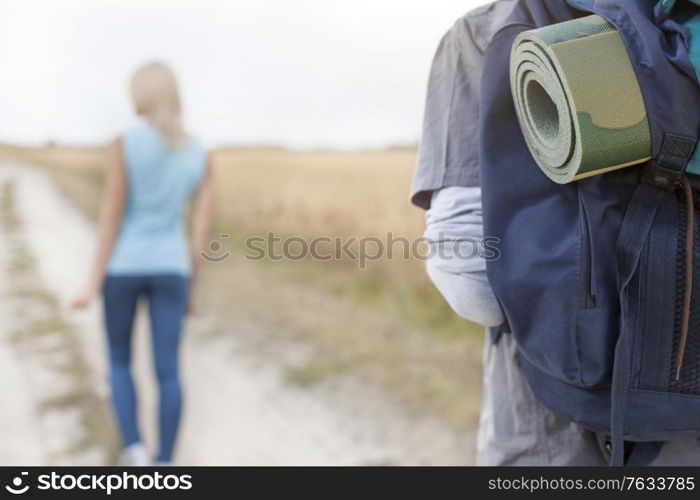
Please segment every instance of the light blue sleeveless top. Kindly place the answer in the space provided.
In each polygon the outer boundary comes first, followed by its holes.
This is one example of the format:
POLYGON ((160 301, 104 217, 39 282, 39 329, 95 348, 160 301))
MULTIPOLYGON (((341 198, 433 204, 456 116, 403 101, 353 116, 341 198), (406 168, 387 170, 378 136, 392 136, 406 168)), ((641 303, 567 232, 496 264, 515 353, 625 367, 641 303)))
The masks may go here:
POLYGON ((173 274, 190 275, 190 254, 183 220, 188 202, 202 181, 206 167, 206 153, 197 140, 191 139, 178 148, 168 147, 157 130, 145 125, 130 130, 124 135, 123 144, 124 158, 128 181, 128 196, 120 232, 107 268, 108 275, 144 275, 173 274))

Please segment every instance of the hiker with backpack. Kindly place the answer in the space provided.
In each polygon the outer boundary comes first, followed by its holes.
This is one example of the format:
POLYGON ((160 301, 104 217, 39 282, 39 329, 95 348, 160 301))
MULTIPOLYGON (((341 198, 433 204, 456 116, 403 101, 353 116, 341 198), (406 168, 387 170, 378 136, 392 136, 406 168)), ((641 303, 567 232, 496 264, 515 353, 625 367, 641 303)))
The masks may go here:
MULTIPOLYGON (((489 328, 484 355, 484 389, 477 447, 477 463, 486 465, 700 465, 700 332, 695 329, 698 280, 692 280, 699 246, 695 241, 694 191, 700 184, 695 175, 695 142, 700 133, 700 108, 687 104, 700 102, 699 80, 687 52, 688 30, 699 29, 692 22, 700 7, 683 1, 499 0, 461 17, 440 43, 431 69, 419 157, 412 190, 412 202, 426 210, 426 237, 441 250, 432 252, 427 268, 434 283, 458 315, 489 328), (637 164, 559 183, 545 175, 521 129, 511 90, 509 60, 516 37, 527 30, 583 18, 597 13, 620 33, 645 102, 650 140, 649 158, 637 164), (486 236, 498 239, 498 254, 494 259, 463 258, 458 246, 486 236)), ((602 151, 601 159, 612 157, 613 151, 602 151)), ((602 25, 593 32, 612 31, 602 25)))

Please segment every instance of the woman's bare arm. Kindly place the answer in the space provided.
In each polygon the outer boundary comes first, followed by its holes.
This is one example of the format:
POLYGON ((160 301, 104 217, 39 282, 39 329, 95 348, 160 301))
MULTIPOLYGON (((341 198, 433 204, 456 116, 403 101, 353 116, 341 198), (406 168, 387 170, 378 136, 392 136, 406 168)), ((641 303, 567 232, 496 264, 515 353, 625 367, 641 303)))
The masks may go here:
POLYGON ((74 308, 83 308, 88 306, 98 293, 102 285, 110 257, 120 231, 127 194, 128 187, 126 174, 123 162, 122 143, 121 138, 117 138, 109 147, 105 191, 101 206, 99 220, 97 253, 88 277, 88 281, 83 292, 73 303, 74 308))
MULTIPOLYGON (((207 159, 206 171, 203 179, 193 199, 191 217, 191 240, 192 263, 191 286, 194 289, 198 282, 202 258, 201 253, 206 251, 210 238, 210 233, 214 210, 213 170, 212 165, 211 154, 207 159)), ((189 307, 192 309, 192 300, 189 307)), ((193 290, 191 296, 195 295, 193 290)))

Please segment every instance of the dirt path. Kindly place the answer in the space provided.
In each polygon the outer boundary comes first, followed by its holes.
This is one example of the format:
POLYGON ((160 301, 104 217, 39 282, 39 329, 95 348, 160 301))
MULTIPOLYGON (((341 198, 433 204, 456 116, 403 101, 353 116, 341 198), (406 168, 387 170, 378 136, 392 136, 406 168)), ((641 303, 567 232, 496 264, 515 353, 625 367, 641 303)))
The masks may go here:
MULTIPOLYGON (((255 352, 255 340, 264 328, 238 309, 236 316, 226 320, 226 334, 213 334, 215 319, 201 314, 190 321, 183 352, 183 374, 186 393, 185 414, 176 463, 197 465, 356 464, 468 464, 473 438, 456 432, 439 420, 412 414, 386 394, 351 376, 342 376, 330 382, 307 388, 288 383, 284 363, 255 352)), ((58 191, 43 171, 16 163, 4 162, 0 164, 0 183, 13 182, 20 237, 34 260, 40 285, 56 298, 61 315, 73 328, 89 373, 89 385, 104 403, 108 398, 104 347, 99 305, 84 313, 71 312, 66 306, 82 283, 85 266, 93 252, 94 229, 58 191)), ((43 451, 39 441, 42 432, 71 434, 71 430, 54 426, 47 429, 37 414, 36 386, 27 382, 27 371, 32 364, 11 341, 13 314, 0 308, 0 385, 6 402, 0 420, 0 446, 2 462, 31 464, 80 462, 99 464, 107 460, 107 452, 84 451, 79 460, 43 451)), ((155 391, 145 317, 138 320, 135 371, 140 393, 140 411, 146 443, 153 449, 155 433, 155 391)), ((304 346, 293 343, 282 347, 286 357, 303 356, 304 346)), ((0 283, 8 283, 6 260, 2 255, 0 283)), ((1 233, 0 249, 7 247, 7 234, 1 233)), ((76 419, 63 418, 64 426, 76 425, 76 419)), ((15 294, 6 284, 0 292, 15 294)))

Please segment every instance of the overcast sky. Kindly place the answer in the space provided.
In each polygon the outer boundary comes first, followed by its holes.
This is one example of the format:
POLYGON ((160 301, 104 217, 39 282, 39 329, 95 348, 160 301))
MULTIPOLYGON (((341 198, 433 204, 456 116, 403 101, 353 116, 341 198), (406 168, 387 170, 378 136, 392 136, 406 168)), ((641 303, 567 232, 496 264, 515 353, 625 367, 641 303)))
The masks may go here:
POLYGON ((183 90, 187 126, 210 146, 226 144, 275 144, 291 147, 370 147, 415 142, 418 138, 429 65, 439 39, 458 17, 484 2, 479 0, 119 0, 0 0, 0 141, 98 143, 108 140, 134 121, 127 91, 128 76, 137 64, 153 58, 165 59, 175 67, 183 90))

